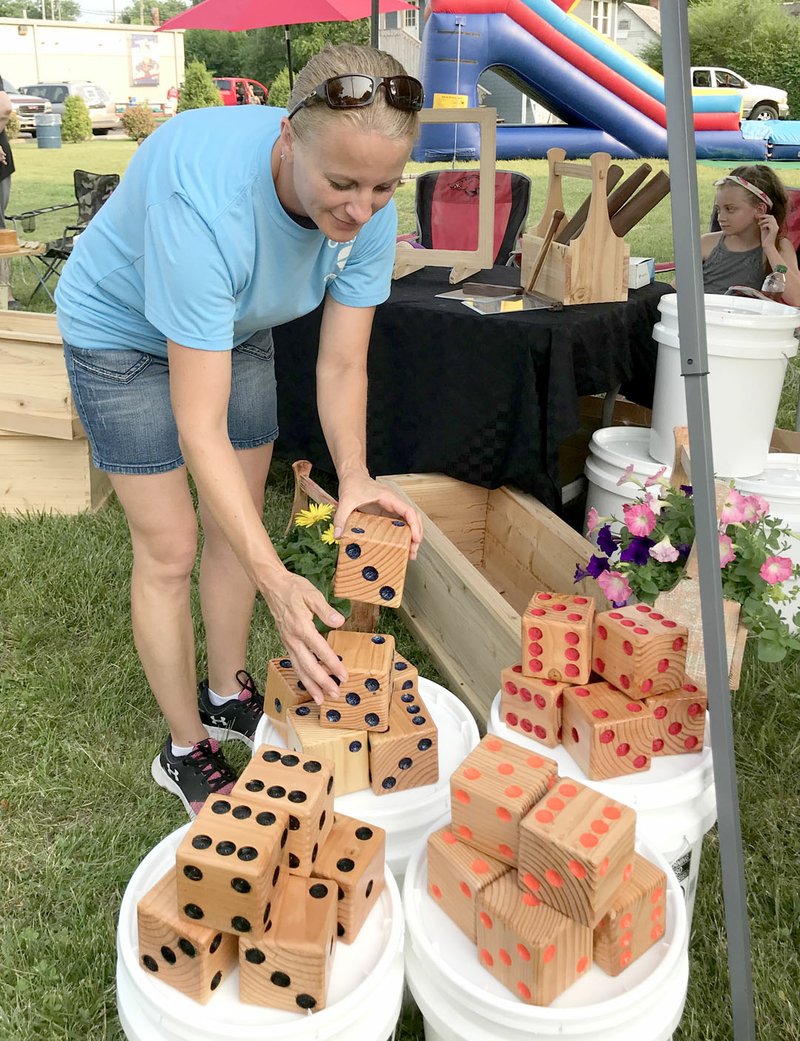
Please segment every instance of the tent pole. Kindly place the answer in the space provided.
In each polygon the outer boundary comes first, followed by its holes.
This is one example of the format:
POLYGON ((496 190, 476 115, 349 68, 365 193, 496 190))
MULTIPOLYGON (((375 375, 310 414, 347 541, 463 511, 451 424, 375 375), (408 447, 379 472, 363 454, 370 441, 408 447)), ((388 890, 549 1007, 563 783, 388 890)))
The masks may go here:
POLYGON ((700 235, 695 140, 689 79, 690 63, 687 6, 685 0, 666 0, 661 4, 662 38, 670 176, 672 183, 672 220, 677 281, 681 373, 685 383, 699 567, 700 594, 717 807, 722 882, 727 938, 734 1041, 756 1041, 749 929, 735 759, 732 717, 724 628, 707 379, 708 363, 700 252, 700 235))
POLYGON ((289 90, 291 94, 293 87, 292 54, 291 47, 290 26, 284 25, 286 47, 287 49, 287 62, 288 72, 289 90))
POLYGON ((378 29, 379 25, 379 0, 372 0, 371 5, 371 38, 370 42, 372 47, 377 49, 379 45, 379 33, 378 29))

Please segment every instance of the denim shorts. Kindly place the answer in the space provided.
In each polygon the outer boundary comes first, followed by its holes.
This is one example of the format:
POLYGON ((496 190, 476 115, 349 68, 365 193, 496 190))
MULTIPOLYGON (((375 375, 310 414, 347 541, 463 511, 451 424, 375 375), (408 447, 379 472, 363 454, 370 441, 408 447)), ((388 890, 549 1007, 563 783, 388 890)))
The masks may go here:
MULTIPOLYGON (((151 474, 167 472, 185 465, 179 446, 177 427, 170 402, 169 371, 167 359, 130 349, 84 349, 64 342, 64 350, 67 370, 77 411, 89 441, 95 466, 105 472, 131 474, 151 474)), ((257 447, 274 441, 278 435, 276 385, 271 331, 266 329, 232 350, 232 371, 228 418, 228 431, 232 447, 238 450, 257 447)))

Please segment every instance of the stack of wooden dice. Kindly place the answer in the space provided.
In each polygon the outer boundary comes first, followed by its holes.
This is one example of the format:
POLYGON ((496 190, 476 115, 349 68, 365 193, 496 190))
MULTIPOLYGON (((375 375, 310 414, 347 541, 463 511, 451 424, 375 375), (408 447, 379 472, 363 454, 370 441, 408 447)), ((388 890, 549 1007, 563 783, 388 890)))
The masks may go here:
POLYGON ((210 796, 178 846, 175 865, 138 903, 139 958, 144 970, 204 1004, 238 963, 241 1002, 306 1013, 324 1008, 336 942, 353 943, 385 886, 385 832, 379 827, 333 812, 334 781, 331 763, 262 744, 228 796, 210 796))
POLYGON ((427 892, 476 946, 482 965, 527 1004, 547 1005, 586 973, 593 963, 610 975, 617 975, 666 934, 666 874, 634 851, 635 811, 569 778, 558 776, 554 760, 489 734, 451 776, 452 823, 429 836, 427 852, 427 892))
POLYGON ((348 669, 349 677, 337 700, 327 699, 318 707, 310 698, 287 657, 269 661, 264 708, 278 734, 293 749, 330 760, 335 765, 335 796, 370 787, 377 796, 438 782, 438 732, 434 720, 419 693, 417 668, 396 653, 393 636, 332 630, 326 639, 348 669))
POLYGON ((703 751, 707 694, 685 676, 688 629, 646 605, 638 604, 595 614, 594 601, 585 597, 535 592, 522 618, 522 661, 501 671, 501 721, 550 748, 562 743, 589 779, 597 780, 649 770, 653 757, 703 751))

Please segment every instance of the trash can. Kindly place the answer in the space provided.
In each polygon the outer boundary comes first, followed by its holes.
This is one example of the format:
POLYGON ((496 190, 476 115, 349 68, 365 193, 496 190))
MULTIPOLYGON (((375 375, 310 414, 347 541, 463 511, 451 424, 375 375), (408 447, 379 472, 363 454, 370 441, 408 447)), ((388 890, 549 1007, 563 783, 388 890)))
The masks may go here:
POLYGON ((57 113, 47 113, 35 115, 35 126, 38 148, 60 148, 62 144, 61 127, 61 115, 57 113))

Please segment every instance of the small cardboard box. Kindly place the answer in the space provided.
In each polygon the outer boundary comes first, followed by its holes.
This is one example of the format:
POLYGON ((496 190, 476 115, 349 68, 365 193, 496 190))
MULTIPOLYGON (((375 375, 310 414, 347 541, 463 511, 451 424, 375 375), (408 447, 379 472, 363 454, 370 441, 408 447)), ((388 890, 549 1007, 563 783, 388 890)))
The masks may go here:
POLYGON ((636 289, 654 282, 655 278, 655 258, 630 257, 629 262, 629 289, 636 289))
POLYGON ((770 452, 796 454, 800 453, 800 431, 791 431, 776 427, 775 426, 770 445, 770 452))

